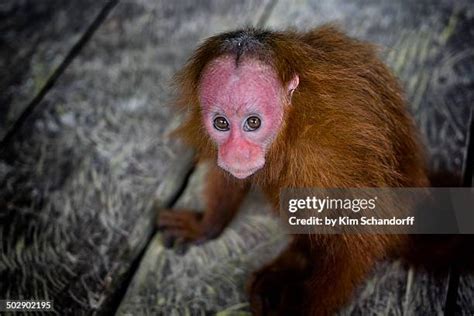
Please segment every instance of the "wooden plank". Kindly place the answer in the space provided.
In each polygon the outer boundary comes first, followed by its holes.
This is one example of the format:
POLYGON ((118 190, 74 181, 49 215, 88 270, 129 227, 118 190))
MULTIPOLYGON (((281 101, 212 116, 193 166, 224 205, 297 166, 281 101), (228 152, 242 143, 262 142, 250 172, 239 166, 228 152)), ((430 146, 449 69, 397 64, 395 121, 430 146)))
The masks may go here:
POLYGON ((193 13, 194 1, 180 1, 178 5, 171 7, 168 2, 143 1, 123 2, 113 11, 81 53, 73 62, 6 149, 2 150, 0 164, 0 269, 1 273, 0 296, 4 299, 53 299, 57 314, 108 314, 114 310, 114 298, 126 278, 132 263, 144 247, 153 229, 154 218, 153 201, 162 206, 175 195, 190 168, 191 154, 166 136, 176 125, 165 105, 169 100, 169 79, 183 61, 193 37, 187 22, 198 16, 202 25, 194 25, 206 31, 203 21, 219 22, 219 17, 211 19, 206 8, 193 13))
POLYGON ((473 301, 474 293, 474 274, 470 273, 471 274, 464 274, 460 277, 459 282, 458 294, 457 301, 456 315, 474 315, 474 305, 473 301))
POLYGON ((0 67, 0 141, 8 130, 39 91, 57 68, 74 45, 89 26, 95 17, 105 5, 106 1, 87 0, 83 1, 73 1, 51 0, 43 1, 29 0, 25 1, 5 0, 0 5, 0 67))
MULTIPOLYGON (((474 274, 473 269, 471 269, 461 274, 458 281, 457 296, 454 308, 457 313, 461 315, 474 315, 474 274)), ((470 128, 468 140, 468 151, 465 162, 464 169, 464 186, 474 186, 474 106, 471 111, 471 117, 470 128)))
MULTIPOLYGON (((249 309, 246 297, 243 290, 246 282, 251 273, 276 256, 286 244, 287 238, 282 232, 278 219, 271 215, 269 205, 263 201, 262 196, 255 192, 247 197, 238 216, 219 238, 199 246, 192 246, 182 255, 179 251, 164 248, 160 234, 155 235, 118 311, 117 315, 207 315, 212 314, 227 315, 248 313, 249 309)), ((203 210, 202 197, 203 180, 207 167, 203 165, 194 173, 186 190, 178 202, 177 207, 193 208, 197 210, 203 210)))
MULTIPOLYGON (((398 1, 378 1, 366 0, 354 1, 338 0, 329 2, 316 0, 312 1, 300 0, 296 2, 282 0, 278 2, 268 20, 267 26, 280 29, 291 26, 301 29, 307 29, 328 22, 336 22, 351 35, 377 43, 386 49, 383 56, 399 77, 406 90, 409 105, 423 136, 429 152, 431 169, 437 172, 448 172, 460 178, 467 149, 466 145, 469 111, 474 101, 474 94, 471 88, 474 78, 471 70, 474 66, 473 51, 468 38, 472 32, 472 8, 466 0, 453 3, 398 1)), ((418 271, 411 266, 408 270, 399 263, 385 264, 377 268, 374 275, 359 292, 357 298, 343 313, 404 314, 442 314, 447 293, 448 271, 442 276, 435 277, 425 271, 418 271)))

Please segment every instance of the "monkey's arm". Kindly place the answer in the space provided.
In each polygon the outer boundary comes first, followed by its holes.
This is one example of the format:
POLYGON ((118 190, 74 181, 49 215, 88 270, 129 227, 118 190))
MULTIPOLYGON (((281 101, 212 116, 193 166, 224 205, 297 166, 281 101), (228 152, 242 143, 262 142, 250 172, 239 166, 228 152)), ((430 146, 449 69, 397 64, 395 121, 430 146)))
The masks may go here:
POLYGON ((249 183, 245 181, 239 181, 225 175, 223 171, 216 166, 211 166, 206 179, 206 184, 204 193, 206 201, 206 208, 204 213, 184 209, 176 210, 161 210, 158 216, 158 227, 163 230, 167 239, 175 240, 179 242, 201 242, 218 237, 223 230, 230 222, 239 209, 241 203, 249 188, 249 183))

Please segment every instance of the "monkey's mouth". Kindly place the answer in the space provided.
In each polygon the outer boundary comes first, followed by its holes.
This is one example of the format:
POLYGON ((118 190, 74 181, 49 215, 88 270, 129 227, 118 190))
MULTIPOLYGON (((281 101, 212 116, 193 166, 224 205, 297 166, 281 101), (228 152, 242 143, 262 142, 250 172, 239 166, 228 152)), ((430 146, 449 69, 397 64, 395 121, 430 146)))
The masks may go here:
POLYGON ((235 177, 239 179, 244 179, 253 174, 257 171, 263 167, 263 165, 248 169, 235 169, 228 166, 227 166, 224 168, 222 168, 226 170, 230 173, 235 177))

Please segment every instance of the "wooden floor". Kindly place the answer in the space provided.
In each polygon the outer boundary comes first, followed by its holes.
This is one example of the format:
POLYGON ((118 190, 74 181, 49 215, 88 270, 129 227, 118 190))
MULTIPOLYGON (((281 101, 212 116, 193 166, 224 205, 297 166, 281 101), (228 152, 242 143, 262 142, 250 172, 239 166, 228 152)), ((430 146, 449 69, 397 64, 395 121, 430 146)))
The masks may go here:
MULTIPOLYGON (((433 170, 457 175, 460 184, 472 185, 473 158, 469 140, 474 92, 474 6, 471 1, 349 0, 320 1, 298 0, 198 0, 163 1, 145 0, 123 1, 5 0, 0 3, 0 141, 0 291, 0 299, 53 299, 57 314, 182 315, 248 315, 248 305, 243 290, 248 274, 278 254, 287 242, 276 219, 269 216, 268 207, 257 192, 248 198, 239 216, 218 240, 186 250, 163 248, 160 233, 153 228, 155 208, 175 206, 202 208, 201 189, 205 166, 193 169, 191 152, 168 136, 180 119, 167 105, 171 96, 170 79, 198 44, 209 35, 246 26, 257 26, 281 29, 292 27, 303 30, 327 22, 336 22, 350 34, 380 44, 383 57, 399 77, 406 90, 409 105, 424 138, 433 170)), ((442 271, 435 275, 394 261, 380 264, 341 315, 441 315, 445 314, 474 315, 474 275, 442 271)))

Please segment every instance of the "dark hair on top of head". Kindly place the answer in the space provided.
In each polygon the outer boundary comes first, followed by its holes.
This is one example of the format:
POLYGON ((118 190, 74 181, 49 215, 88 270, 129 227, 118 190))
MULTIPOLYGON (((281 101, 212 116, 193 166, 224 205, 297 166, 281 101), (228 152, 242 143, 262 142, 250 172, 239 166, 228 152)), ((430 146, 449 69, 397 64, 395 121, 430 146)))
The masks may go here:
POLYGON ((261 30, 253 28, 248 28, 244 29, 220 34, 217 39, 221 41, 221 53, 234 55, 235 59, 236 67, 238 67, 241 56, 247 54, 262 58, 267 56, 262 56, 263 52, 269 52, 265 48, 267 39, 271 33, 266 30, 261 30))
POLYGON ((216 35, 209 38, 197 49, 195 53, 187 63, 193 66, 190 70, 184 72, 192 75, 193 82, 197 81, 202 70, 207 62, 223 55, 233 56, 235 59, 235 64, 237 68, 244 56, 253 57, 267 63, 271 61, 274 56, 271 42, 273 33, 269 31, 250 27, 216 35))

